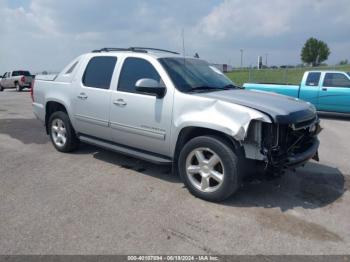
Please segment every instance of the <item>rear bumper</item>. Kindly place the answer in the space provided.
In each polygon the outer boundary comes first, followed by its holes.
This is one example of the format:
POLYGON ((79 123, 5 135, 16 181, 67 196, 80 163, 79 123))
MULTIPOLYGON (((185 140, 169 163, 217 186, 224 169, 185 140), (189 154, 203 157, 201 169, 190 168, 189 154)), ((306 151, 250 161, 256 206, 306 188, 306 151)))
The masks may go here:
POLYGON ((309 160, 315 157, 317 157, 318 149, 320 144, 319 140, 315 137, 312 141, 312 142, 308 149, 301 153, 292 155, 287 157, 286 162, 286 166, 289 167, 293 167, 298 166, 303 164, 309 160))

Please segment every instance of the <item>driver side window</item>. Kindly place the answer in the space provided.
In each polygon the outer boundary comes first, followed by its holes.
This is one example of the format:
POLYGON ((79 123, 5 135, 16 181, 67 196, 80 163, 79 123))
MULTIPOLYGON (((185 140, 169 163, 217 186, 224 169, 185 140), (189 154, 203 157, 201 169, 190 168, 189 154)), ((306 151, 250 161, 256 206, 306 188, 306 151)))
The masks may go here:
POLYGON ((147 78, 155 80, 160 83, 161 81, 160 75, 158 73, 151 63, 144 59, 132 57, 129 57, 125 59, 120 75, 118 85, 118 91, 133 93, 138 93, 136 90, 136 82, 143 78, 147 78))
POLYGON ((319 84, 319 82, 321 74, 320 72, 310 72, 308 75, 306 82, 306 86, 318 86, 319 84))

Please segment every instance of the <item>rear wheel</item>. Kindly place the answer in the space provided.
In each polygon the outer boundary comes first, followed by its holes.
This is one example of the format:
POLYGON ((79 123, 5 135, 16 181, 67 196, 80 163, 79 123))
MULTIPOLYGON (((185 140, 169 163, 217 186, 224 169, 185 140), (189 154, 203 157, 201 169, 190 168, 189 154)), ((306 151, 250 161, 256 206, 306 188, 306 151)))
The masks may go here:
POLYGON ((16 83, 15 86, 17 92, 21 92, 22 90, 21 85, 20 87, 19 83, 16 83))
POLYGON ((51 140, 56 149, 61 152, 71 152, 78 148, 79 144, 79 141, 71 124, 68 115, 64 112, 59 111, 52 114, 49 120, 49 132, 51 140))
POLYGON ((0 91, 1 93, 4 89, 0 84, 0 91))
POLYGON ((240 167, 239 158, 233 150, 231 145, 224 140, 217 137, 209 136, 203 136, 192 139, 188 142, 180 152, 178 163, 179 172, 188 190, 194 195, 205 200, 218 202, 224 200, 233 194, 238 189, 239 185, 240 167))

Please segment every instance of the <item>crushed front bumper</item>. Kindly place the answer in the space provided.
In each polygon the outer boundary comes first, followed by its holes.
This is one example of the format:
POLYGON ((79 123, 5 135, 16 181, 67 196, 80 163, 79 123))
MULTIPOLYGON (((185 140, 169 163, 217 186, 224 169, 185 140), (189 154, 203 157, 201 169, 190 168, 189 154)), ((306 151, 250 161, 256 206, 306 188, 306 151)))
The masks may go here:
POLYGON ((293 154, 293 155, 287 157, 285 165, 287 166, 285 167, 295 167, 303 164, 309 160, 313 158, 315 158, 315 160, 318 160, 318 150, 320 143, 318 139, 316 138, 314 138, 310 147, 305 151, 297 154, 293 154))
POLYGON ((318 150, 320 143, 317 136, 321 131, 320 122, 317 118, 300 125, 274 125, 267 126, 263 137, 267 137, 271 139, 265 140, 264 146, 264 150, 267 160, 267 165, 273 169, 290 168, 302 165, 312 158, 318 161, 318 150))

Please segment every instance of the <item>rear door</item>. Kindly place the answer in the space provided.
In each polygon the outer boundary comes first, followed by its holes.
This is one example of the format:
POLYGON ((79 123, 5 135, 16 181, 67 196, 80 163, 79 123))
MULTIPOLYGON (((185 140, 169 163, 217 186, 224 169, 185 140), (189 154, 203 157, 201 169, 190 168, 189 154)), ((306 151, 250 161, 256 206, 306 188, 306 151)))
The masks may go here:
POLYGON ((11 87, 16 87, 15 82, 19 82, 21 85, 21 78, 19 72, 20 71, 12 71, 11 74, 8 79, 8 86, 11 87))
POLYGON ((13 81, 11 76, 12 72, 8 72, 7 74, 5 84, 6 82, 6 87, 10 88, 13 87, 14 87, 13 81))
POLYGON ((74 125, 77 132, 96 137, 108 140, 112 139, 111 138, 109 126, 109 109, 111 94, 110 88, 117 60, 116 56, 107 56, 93 56, 88 59, 84 73, 75 79, 76 83, 74 86, 79 87, 75 89, 74 106, 74 117, 75 121, 74 125))
POLYGON ((340 72, 328 72, 330 73, 325 73, 322 86, 319 97, 319 110, 324 111, 336 112, 345 113, 350 113, 350 78, 347 74, 340 72))
POLYGON ((302 81, 299 93, 299 98, 305 101, 312 103, 318 110, 319 106, 319 96, 320 84, 321 72, 310 72, 306 75, 305 75, 303 80, 302 81))

